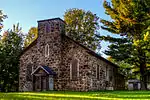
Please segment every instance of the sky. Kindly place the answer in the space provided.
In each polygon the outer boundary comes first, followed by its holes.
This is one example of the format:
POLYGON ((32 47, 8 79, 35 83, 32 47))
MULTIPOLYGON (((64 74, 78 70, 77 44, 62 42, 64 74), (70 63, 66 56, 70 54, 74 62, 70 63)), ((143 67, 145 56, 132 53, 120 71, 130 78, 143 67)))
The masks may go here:
MULTIPOLYGON (((105 0, 0 0, 1 4, 0 10, 2 10, 4 14, 5 14, 9 17, 8 18, 4 20, 3 25, 4 23, 4 27, 3 31, 9 29, 11 29, 13 24, 17 24, 19 21, 20 26, 22 27, 22 31, 25 33, 27 33, 30 27, 37 26, 37 21, 40 20, 54 18, 59 17, 63 19, 64 12, 68 9, 73 8, 78 8, 83 9, 87 11, 89 10, 101 18, 109 20, 111 20, 110 17, 105 14, 105 11, 103 7, 103 1, 105 0)), ((101 44, 102 48, 101 51, 103 51, 108 48, 107 47, 108 43, 106 42, 102 42, 101 44)), ((105 31, 100 29, 100 34, 103 35, 111 35, 111 34, 105 31)), ((106 55, 102 54, 102 56, 106 57, 106 55)))

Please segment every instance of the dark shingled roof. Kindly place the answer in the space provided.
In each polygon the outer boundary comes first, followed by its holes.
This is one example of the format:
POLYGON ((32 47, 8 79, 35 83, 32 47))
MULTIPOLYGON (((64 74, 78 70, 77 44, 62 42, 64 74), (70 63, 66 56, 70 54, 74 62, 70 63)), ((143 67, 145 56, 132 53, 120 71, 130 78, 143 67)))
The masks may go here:
POLYGON ((47 74, 52 75, 56 75, 56 74, 50 67, 46 66, 38 65, 40 66, 36 68, 31 74, 32 75, 36 73, 39 69, 41 69, 47 73, 47 74))
POLYGON ((21 56, 22 55, 29 49, 35 45, 36 45, 37 41, 37 39, 35 39, 30 45, 24 48, 20 55, 21 56))
POLYGON ((38 22, 49 21, 56 20, 60 20, 66 24, 66 22, 60 18, 59 17, 57 18, 47 19, 43 20, 39 20, 38 22))
POLYGON ((48 74, 52 75, 56 75, 56 74, 50 67, 46 66, 42 66, 43 70, 44 68, 48 73, 48 74))
POLYGON ((99 55, 92 50, 83 45, 77 41, 76 41, 69 37, 63 34, 63 36, 67 38, 75 43, 80 46, 87 50, 86 52, 89 53, 89 54, 94 56, 98 58, 99 59, 103 60, 105 62, 109 63, 109 64, 118 68, 119 66, 104 58, 99 55))

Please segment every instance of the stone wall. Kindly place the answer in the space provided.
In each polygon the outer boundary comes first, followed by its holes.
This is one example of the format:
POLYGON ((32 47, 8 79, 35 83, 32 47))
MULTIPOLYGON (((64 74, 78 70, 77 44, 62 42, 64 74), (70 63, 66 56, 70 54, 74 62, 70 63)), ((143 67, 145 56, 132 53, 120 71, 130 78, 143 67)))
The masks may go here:
MULTIPOLYGON (((39 65, 43 65, 51 67, 58 75, 59 77, 59 68, 61 65, 61 35, 60 35, 63 29, 62 28, 64 24, 61 20, 53 20, 49 22, 49 20, 47 21, 42 21, 38 22, 38 38, 32 46, 32 43, 29 49, 24 51, 20 58, 20 69, 19 74, 20 72, 19 79, 19 90, 22 91, 31 91, 33 88, 31 84, 33 83, 26 80, 27 72, 27 65, 31 63, 32 71, 36 69, 39 65), (45 56, 45 49, 46 45, 49 45, 49 55, 47 56, 45 56)), ((58 77, 56 75, 54 79, 55 83, 54 86, 56 86, 58 77)))
POLYGON ((19 86, 19 90, 22 91, 32 91, 33 89, 32 84, 32 80, 30 81, 27 80, 26 76, 28 76, 31 74, 27 74, 27 67, 29 64, 32 68, 32 71, 36 69, 39 65, 43 65, 51 67, 57 75, 54 78, 54 90, 61 90, 82 91, 88 91, 103 90, 107 89, 111 90, 116 89, 115 86, 115 81, 118 80, 114 78, 117 72, 117 68, 103 60, 89 53, 89 50, 79 44, 71 39, 64 35, 64 23, 61 19, 58 19, 54 20, 49 20, 39 21, 38 24, 38 29, 39 33, 38 38, 34 43, 35 44, 30 45, 29 49, 25 49, 23 53, 20 58, 20 65, 19 86), (71 62, 74 58, 78 59, 79 63, 79 74, 76 80, 72 80, 70 77, 70 66, 71 62), (97 71, 96 70, 97 66, 101 66, 99 67, 100 69, 99 74, 100 76, 98 80, 96 76, 97 71), (45 55, 45 48, 48 44, 49 48, 49 53, 46 57, 45 55))
POLYGON ((31 61, 33 60, 31 59, 36 59, 37 57, 35 54, 37 53, 37 49, 35 44, 33 47, 32 47, 27 51, 20 57, 20 67, 19 74, 20 72, 19 77, 19 90, 22 91, 32 91, 33 87, 32 89, 32 81, 26 81, 27 71, 27 65, 29 64, 33 64, 34 63, 36 66, 36 62, 31 61))
POLYGON ((112 87, 113 88, 114 79, 113 74, 113 67, 108 64, 100 59, 96 57, 95 57, 87 52, 88 51, 76 43, 64 36, 62 40, 62 61, 60 69, 59 80, 58 84, 60 84, 58 88, 56 89, 61 90, 66 90, 81 91, 98 90, 102 90, 106 89, 106 80, 107 82, 106 75, 106 70, 110 70, 112 71, 112 80, 108 80, 108 87, 112 87), (70 77, 70 64, 72 59, 74 59, 75 58, 79 60, 79 75, 77 79, 78 80, 72 80, 70 77), (100 68, 100 77, 98 80, 96 77, 96 68, 99 64, 100 68), (107 65, 107 69, 106 68, 107 65))

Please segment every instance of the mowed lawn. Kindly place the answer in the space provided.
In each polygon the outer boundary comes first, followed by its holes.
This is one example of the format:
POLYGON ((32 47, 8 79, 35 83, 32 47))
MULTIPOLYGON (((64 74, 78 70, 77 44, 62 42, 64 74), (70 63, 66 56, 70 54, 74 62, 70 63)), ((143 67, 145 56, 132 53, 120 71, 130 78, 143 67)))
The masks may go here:
POLYGON ((150 100, 150 91, 106 91, 90 92, 76 92, 60 91, 50 91, 48 92, 18 92, 4 93, 0 93, 0 100, 36 100, 34 99, 39 100, 99 100, 97 99, 102 100, 150 100))

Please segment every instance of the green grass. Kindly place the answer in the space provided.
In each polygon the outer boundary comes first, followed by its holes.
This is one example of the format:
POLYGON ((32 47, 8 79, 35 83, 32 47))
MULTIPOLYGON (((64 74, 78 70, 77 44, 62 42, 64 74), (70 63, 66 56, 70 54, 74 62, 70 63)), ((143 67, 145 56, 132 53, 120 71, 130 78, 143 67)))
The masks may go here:
POLYGON ((76 92, 60 91, 50 91, 48 92, 18 92, 4 93, 0 93, 0 100, 35 100, 33 99, 40 100, 99 100, 97 99, 102 100, 150 100, 150 91, 106 91, 90 92, 76 92))

